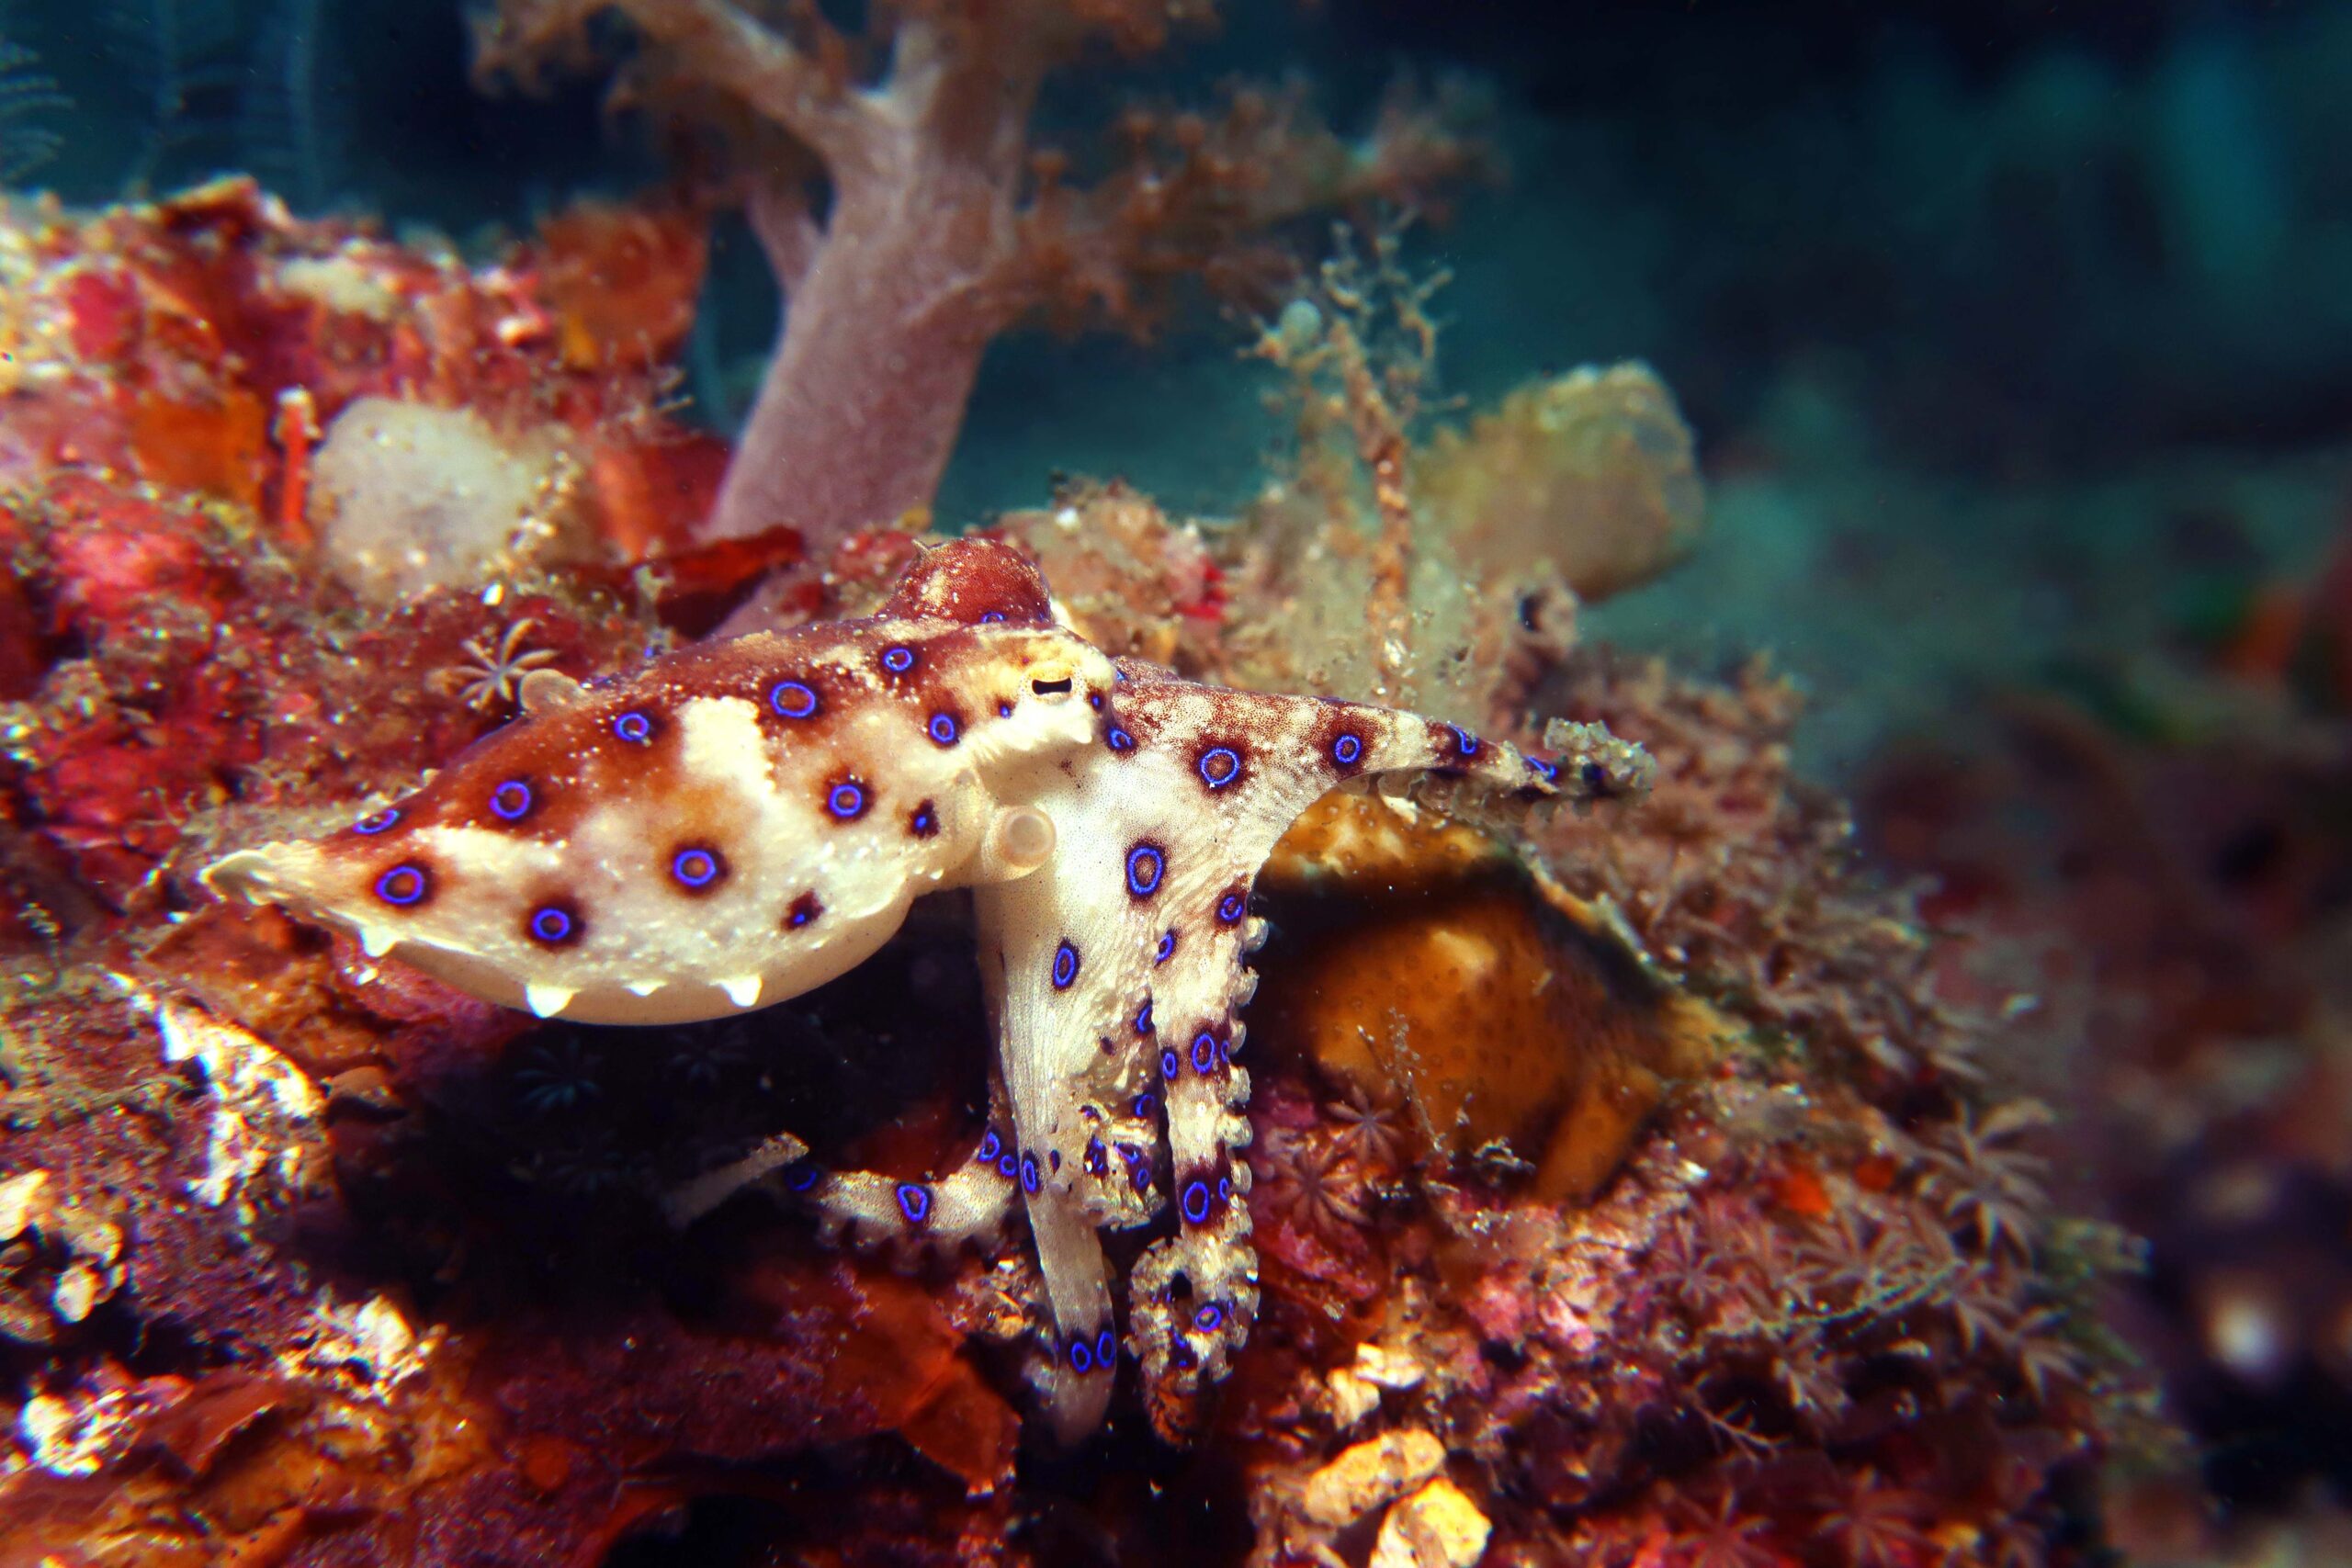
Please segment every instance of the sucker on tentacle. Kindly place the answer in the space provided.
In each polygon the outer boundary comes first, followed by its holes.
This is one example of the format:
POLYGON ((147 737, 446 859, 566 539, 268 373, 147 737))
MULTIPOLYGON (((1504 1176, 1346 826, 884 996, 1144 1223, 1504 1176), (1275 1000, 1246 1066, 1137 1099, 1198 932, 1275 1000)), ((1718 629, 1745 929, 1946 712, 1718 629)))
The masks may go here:
MULTIPOLYGON (((854 966, 888 939, 922 892, 974 887, 979 962, 996 1039, 998 1096, 968 1161, 925 1180, 820 1169, 777 1139, 740 1178, 773 1177, 856 1244, 986 1241, 1017 1201, 1028 1216, 1052 1319, 1044 1383, 1057 1429, 1075 1438, 1101 1421, 1123 1347, 1138 1358, 1154 1427, 1175 1441, 1188 1435, 1199 1395, 1245 1344, 1258 1303, 1249 1222, 1244 1006, 1255 984, 1245 960, 1263 936, 1249 903, 1257 873, 1291 821, 1333 787, 1396 787, 1449 814, 1509 821, 1552 802, 1636 798, 1648 787, 1649 759, 1596 725, 1566 728, 1564 758, 1542 760, 1444 723, 1364 705, 1214 688, 1103 654, 1053 620, 1046 587, 1025 558, 1002 544, 967 539, 918 560, 878 615, 683 650, 611 683, 584 686, 534 671, 521 692, 524 714, 405 797, 323 839, 243 850, 205 871, 214 890, 281 904, 493 1002, 588 1021, 668 1024, 786 1000, 854 966), (1170 1223, 1134 1269, 1123 1335, 1099 1230, 1170 1223)), ((733 1189, 722 1171, 673 1200, 682 1224, 733 1189)))

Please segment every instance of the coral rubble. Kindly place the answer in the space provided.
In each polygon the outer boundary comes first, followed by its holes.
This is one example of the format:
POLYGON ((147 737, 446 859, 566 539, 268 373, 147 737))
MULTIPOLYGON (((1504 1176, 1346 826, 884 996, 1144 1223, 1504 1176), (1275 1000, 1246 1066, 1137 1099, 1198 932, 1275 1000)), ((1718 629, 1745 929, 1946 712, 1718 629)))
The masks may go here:
POLYGON ((0 1561, 596 1563, 616 1548, 700 1562, 822 1560, 1897 1565, 2084 1562, 2097 1540, 2097 1464, 2163 1437, 2096 1305, 2132 1249, 2053 1201, 2046 1117, 2006 1072, 1912 899, 1856 870, 1844 813, 1790 777, 1791 689, 1758 665, 1705 679, 1575 646, 1574 604, 1684 547, 1689 454, 1655 398, 1595 410, 1550 457, 1520 425, 1562 393, 1531 393, 1459 438, 1421 439, 1388 328, 1412 337, 1418 303, 1326 273, 1320 302, 1268 326, 1302 390, 1299 457, 1238 525, 1178 522, 1123 487, 1082 484, 995 530, 1039 558, 1088 639, 1206 682, 1405 701, 1531 748, 1553 714, 1604 721, 1657 757, 1657 795, 1637 812, 1554 818, 1498 845, 1437 821, 1436 798, 1320 807, 1278 850, 1251 1039, 1248 1207, 1261 1245, 1260 1324, 1186 1450, 1159 1444, 1125 1374, 1104 1434, 1065 1450, 1025 1411, 1022 1352, 1046 1287, 1026 1252, 845 1253, 757 1179, 797 1156, 913 1178, 963 1154, 987 1116, 986 1026, 967 911, 932 900, 865 967, 757 1018, 618 1031, 492 1008, 283 913, 210 901, 192 874, 225 850, 326 829, 318 803, 393 797, 550 687, 619 671, 713 624, 763 570, 807 552, 794 614, 867 612, 924 542, 893 531, 689 546, 718 468, 659 413, 657 363, 582 345, 674 339, 686 248, 609 212, 479 269, 345 225, 297 223, 246 185, 84 217, 18 205, 0 223, 0 522, 17 569, 0 613, 7 770, 0 970, 0 1561), (461 414, 466 450, 535 455, 493 513, 398 533, 383 451, 347 483, 327 454, 384 400, 461 414), (1558 475, 1561 545, 1541 548, 1471 493, 1487 463, 1558 475), (614 243, 632 259, 616 294, 585 305, 568 248, 614 243), (1571 589, 1538 563, 1609 559, 1571 589))

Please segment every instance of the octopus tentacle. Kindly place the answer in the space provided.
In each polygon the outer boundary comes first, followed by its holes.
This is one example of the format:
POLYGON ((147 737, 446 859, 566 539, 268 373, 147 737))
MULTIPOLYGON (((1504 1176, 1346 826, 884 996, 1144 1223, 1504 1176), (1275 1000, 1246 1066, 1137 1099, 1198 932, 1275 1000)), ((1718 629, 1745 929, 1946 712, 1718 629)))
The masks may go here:
POLYGON ((749 1181, 770 1176, 814 1207, 825 1232, 861 1246, 955 1246, 992 1236, 1019 1200, 1028 1217, 1053 1323, 1042 1385, 1057 1429, 1074 1438, 1102 1418, 1123 1347, 1100 1230, 1172 1222, 1133 1272, 1125 1343, 1138 1356, 1154 1425, 1172 1439, 1193 1429, 1199 1397, 1247 1340, 1258 1299, 1249 1218, 1243 1007, 1255 986, 1245 958, 1264 934, 1248 906, 1259 871, 1290 822, 1332 787, 1399 789, 1448 814, 1510 827, 1549 804, 1637 796, 1648 784, 1648 759, 1598 727, 1555 727, 1560 761, 1534 758, 1437 721, 1362 705, 1218 689, 1108 658, 1063 625, 1035 567, 1002 544, 963 539, 916 560, 878 615, 680 650, 619 681, 580 685, 546 672, 526 687, 523 716, 410 795, 321 840, 268 844, 227 856, 203 874, 214 890, 278 903, 491 1001, 582 1021, 652 1024, 722 1016, 795 997, 857 964, 892 935, 920 894, 972 886, 997 1056, 993 1115, 970 1160, 934 1180, 820 1169, 788 1135, 673 1194, 668 1211, 684 1224, 749 1181))

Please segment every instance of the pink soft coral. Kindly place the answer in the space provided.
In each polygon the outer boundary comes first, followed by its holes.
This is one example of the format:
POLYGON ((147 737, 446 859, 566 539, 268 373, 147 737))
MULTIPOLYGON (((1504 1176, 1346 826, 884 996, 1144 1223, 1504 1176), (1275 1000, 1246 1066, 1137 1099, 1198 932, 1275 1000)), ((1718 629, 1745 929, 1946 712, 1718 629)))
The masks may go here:
POLYGON ((1212 20, 1209 0, 903 0, 878 6, 873 42, 846 39, 812 6, 743 0, 502 0, 480 29, 483 70, 528 77, 551 58, 577 56, 595 17, 617 12, 639 34, 631 95, 689 102, 694 118, 729 132, 747 212, 788 303, 781 336, 708 526, 710 536, 738 536, 788 524, 820 543, 927 511, 988 341, 1033 309, 1069 321, 1098 313, 1132 331, 1147 325, 1157 286, 1188 276, 1217 282, 1264 271, 1267 229, 1299 214, 1373 197, 1408 199, 1479 156, 1431 118, 1394 104, 1366 141, 1342 142, 1293 93, 1236 92, 1218 118, 1132 112, 1116 128, 1121 164, 1091 186, 1071 183, 1066 159, 1032 147, 1027 123, 1045 76, 1098 39, 1133 55, 1159 49, 1173 28, 1212 20))

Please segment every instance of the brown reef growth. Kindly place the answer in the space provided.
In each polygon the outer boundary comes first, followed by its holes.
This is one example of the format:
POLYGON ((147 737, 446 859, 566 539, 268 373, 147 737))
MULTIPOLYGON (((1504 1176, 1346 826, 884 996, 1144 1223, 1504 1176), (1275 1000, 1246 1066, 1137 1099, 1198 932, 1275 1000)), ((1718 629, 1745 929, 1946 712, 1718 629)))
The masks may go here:
MULTIPOLYGON (((957 910, 932 909, 862 970, 756 1020, 660 1031, 590 1030, 487 1009, 270 912, 207 902, 190 874, 219 849, 411 784, 502 721, 531 669, 590 677, 704 627, 797 540, 690 548, 717 468, 657 412, 652 365, 581 351, 616 319, 675 324, 665 219, 603 216, 477 268, 343 224, 297 222, 247 185, 83 217, 17 204, 0 221, 8 376, 0 401, 0 523, 17 569, 0 615, 6 910, 0 964, 0 1560, 114 1564, 601 1562, 624 1540, 636 1561, 1168 1562, 1902 1565, 2089 1562, 2098 1538, 2097 1466, 2163 1432, 2098 1322, 2101 1282, 2131 1249, 2052 1201, 2044 1114, 2000 1076, 1999 1021, 1940 993, 1942 943, 1908 898, 1857 871, 1845 812, 1791 778, 1794 693, 1760 666, 1700 677, 1577 646, 1575 606, 1688 546, 1688 439, 1639 371, 1571 378, 1487 417, 1623 431, 1547 460, 1531 436, 1429 437, 1414 417, 1416 295, 1378 244, 1343 258, 1265 350, 1295 375, 1303 439, 1252 514, 1230 524, 1176 521, 1123 486, 1080 484, 1000 530, 1038 556, 1088 636, 1204 679, 1406 701, 1532 744, 1547 714, 1604 718, 1659 760, 1655 801, 1611 827, 1564 818, 1499 848, 1369 802, 1329 808, 1292 839, 1252 1032, 1262 1320, 1195 1450, 1154 1444, 1127 1390, 1100 1443, 1063 1454, 1024 1428, 1012 1349, 1038 1282, 1017 1253, 892 1266, 825 1249, 804 1217, 747 1192, 679 1235, 659 1199, 793 1126, 842 1163, 920 1169, 982 1113, 980 991, 957 910), (337 572, 348 507, 388 504, 381 475, 314 507, 311 455, 368 399, 465 412, 466 430, 420 421, 425 448, 529 469, 520 513, 440 515, 424 561, 337 572), (1461 463, 1552 470, 1556 551, 1483 516, 1461 463), (546 247, 613 243, 645 264, 620 298, 582 307, 546 247), (1610 531, 1609 569, 1561 578, 1587 526, 1610 531)), ((863 609, 918 543, 883 530, 814 544, 799 614, 863 609)))

